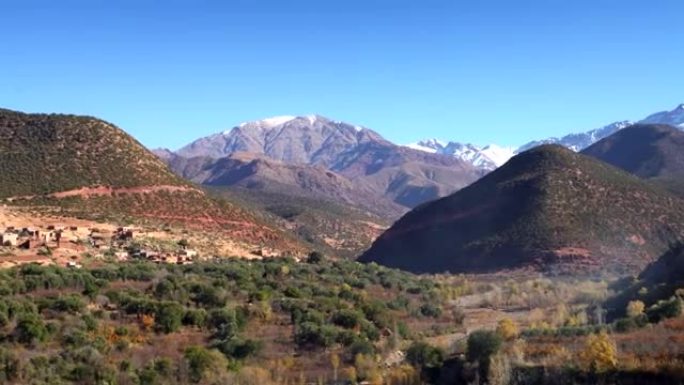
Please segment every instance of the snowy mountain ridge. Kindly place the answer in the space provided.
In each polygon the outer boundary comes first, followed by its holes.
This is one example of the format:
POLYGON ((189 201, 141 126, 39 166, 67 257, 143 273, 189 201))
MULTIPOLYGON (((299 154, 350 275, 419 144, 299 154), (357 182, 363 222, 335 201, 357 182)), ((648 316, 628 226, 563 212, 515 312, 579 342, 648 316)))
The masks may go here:
POLYGON ((453 141, 446 142, 435 139, 424 140, 405 146, 425 152, 450 155, 472 164, 477 167, 486 171, 492 171, 505 163, 514 155, 544 144, 559 144, 576 152, 581 151, 602 139, 636 123, 663 124, 675 126, 684 129, 684 103, 672 110, 655 113, 637 122, 625 120, 615 122, 599 128, 579 133, 572 133, 559 138, 553 137, 529 142, 517 148, 500 146, 495 144, 480 146, 472 144, 465 144, 453 141))

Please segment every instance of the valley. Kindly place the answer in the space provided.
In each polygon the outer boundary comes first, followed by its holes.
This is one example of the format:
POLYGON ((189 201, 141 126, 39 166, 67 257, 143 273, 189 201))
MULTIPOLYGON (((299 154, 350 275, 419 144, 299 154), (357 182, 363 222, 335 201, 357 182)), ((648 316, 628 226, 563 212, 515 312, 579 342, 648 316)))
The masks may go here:
POLYGON ((488 169, 441 153, 394 145, 370 130, 318 116, 277 118, 242 124, 231 130, 199 140, 177 152, 146 149, 118 127, 95 118, 0 111, 1 169, 6 177, 0 192, 0 293, 0 379, 3 383, 100 384, 350 384, 397 385, 609 383, 676 383, 684 377, 683 283, 681 272, 684 201, 674 187, 684 174, 678 157, 684 144, 678 127, 643 124, 627 126, 580 152, 555 144, 538 145, 488 169))

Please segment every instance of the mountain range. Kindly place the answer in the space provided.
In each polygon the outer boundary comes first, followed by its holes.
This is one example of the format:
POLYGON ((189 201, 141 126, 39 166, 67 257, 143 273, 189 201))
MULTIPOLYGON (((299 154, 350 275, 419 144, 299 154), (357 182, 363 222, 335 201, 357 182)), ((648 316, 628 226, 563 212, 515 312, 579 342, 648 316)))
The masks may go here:
MULTIPOLYGON (((371 261, 418 272, 474 272, 529 268, 555 273, 567 271, 638 271, 684 234, 684 133, 675 125, 644 123, 629 125, 625 122, 577 136, 591 145, 576 153, 581 146, 545 144, 520 153, 508 160, 511 149, 426 141, 411 147, 395 145, 370 129, 313 115, 300 117, 285 116, 240 124, 232 129, 197 140, 177 151, 163 150, 150 151, 113 124, 87 116, 30 114, 0 109, 0 170, 3 176, 0 197, 5 204, 19 205, 69 216, 168 223, 211 228, 248 245, 271 245, 290 250, 316 249, 339 256, 352 257, 362 253, 361 262, 371 261)), ((682 124, 684 106, 651 116, 644 120, 682 124)))
POLYGON ((363 262, 373 262, 417 272, 489 272, 511 269, 529 268, 554 273, 580 272, 595 273, 610 271, 636 273, 664 252, 672 243, 684 238, 684 201, 666 191, 622 170, 589 156, 577 153, 559 145, 542 145, 517 155, 504 165, 471 185, 451 195, 416 208, 403 217, 374 242, 372 247, 359 258, 363 262))
POLYGON ((270 182, 260 184, 270 186, 289 184, 295 193, 305 189, 310 193, 335 198, 339 196, 352 197, 350 204, 380 213, 389 218, 394 218, 403 211, 430 200, 438 198, 466 186, 483 175, 484 171, 465 161, 440 154, 432 154, 393 144, 372 130, 314 115, 302 117, 285 116, 244 123, 229 130, 196 140, 171 155, 167 150, 155 150, 158 154, 168 161, 175 172, 198 183, 231 186, 239 181, 244 182, 246 169, 242 168, 242 177, 236 179, 234 167, 240 167, 241 160, 235 158, 237 153, 242 158, 249 157, 253 165, 260 163, 263 167, 250 167, 251 178, 270 182), (275 162, 280 162, 277 167, 290 169, 286 172, 272 172, 275 162), (316 174, 318 183, 309 183, 316 174), (298 175, 302 177, 288 178, 284 175, 298 175), (354 194, 346 194, 351 189, 355 190, 354 194), (232 160, 214 161, 227 158, 232 160))
POLYGON ((431 139, 407 145, 407 147, 430 153, 435 153, 452 156, 456 158, 470 163, 476 167, 486 171, 491 171, 502 165, 512 157, 515 153, 515 148, 503 147, 492 144, 485 146, 478 146, 471 144, 464 144, 456 142, 450 142, 446 143, 435 139, 431 139))
POLYGON ((627 120, 615 122, 602 127, 578 133, 572 133, 559 138, 553 137, 529 142, 517 148, 507 147, 491 144, 487 146, 479 146, 471 144, 465 144, 455 141, 445 142, 434 139, 424 140, 407 146, 412 148, 432 153, 440 153, 450 155, 462 160, 469 162, 477 167, 490 171, 500 166, 513 156, 543 144, 558 144, 575 151, 580 151, 590 146, 600 140, 636 123, 653 124, 661 124, 682 127, 684 128, 684 103, 672 110, 655 113, 637 122, 632 122, 627 120))
MULTIPOLYGON (((195 140, 177 151, 162 149, 154 151, 179 176, 217 192, 238 197, 258 211, 273 214, 276 221, 285 221, 283 225, 304 236, 312 246, 349 256, 363 251, 387 225, 415 207, 455 192, 505 164, 511 157, 542 144, 558 144, 575 151, 583 150, 600 140, 631 126, 631 122, 621 121, 587 132, 532 142, 518 149, 489 145, 484 147, 432 139, 405 146, 393 144, 371 129, 315 115, 302 116, 282 116, 244 123, 227 130, 195 140), (335 208, 328 213, 315 209, 326 205, 335 208), (345 241, 350 236, 361 241, 352 245, 345 241), (273 203, 288 200, 286 207, 273 203)), ((684 124, 683 105, 674 110, 651 115, 643 120, 684 124)), ((684 192, 684 184, 675 178, 660 178, 661 184, 677 192, 684 192)))

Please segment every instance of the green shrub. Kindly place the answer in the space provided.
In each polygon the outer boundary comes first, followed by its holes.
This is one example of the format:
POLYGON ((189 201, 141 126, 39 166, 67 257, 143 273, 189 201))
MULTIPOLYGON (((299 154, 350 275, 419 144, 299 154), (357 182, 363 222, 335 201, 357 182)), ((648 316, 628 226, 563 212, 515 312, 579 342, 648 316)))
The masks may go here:
POLYGON ((309 254, 307 259, 307 263, 314 264, 318 264, 322 262, 325 258, 323 254, 317 251, 314 251, 309 254))
POLYGON ((155 313, 155 329, 164 333, 172 333, 178 330, 181 326, 184 313, 184 307, 175 302, 163 302, 157 306, 155 313))
POLYGON ((187 309, 183 317, 182 321, 183 325, 190 326, 194 326, 200 328, 205 327, 207 322, 208 316, 206 310, 202 309, 187 309))
POLYGON ((472 333, 468 336, 467 343, 467 359, 471 362, 478 362, 482 364, 487 363, 490 357, 498 352, 503 342, 501 337, 497 332, 480 330, 472 333))
POLYGON ((42 319, 36 314, 29 313, 21 316, 18 321, 15 330, 15 334, 18 342, 29 345, 38 342, 44 341, 48 335, 48 331, 42 319))
POLYGON ((250 340, 252 339, 231 338, 233 339, 218 342, 214 346, 226 356, 227 358, 237 360, 242 360, 255 355, 262 349, 263 345, 260 341, 250 340))
POLYGON ((660 301, 651 307, 647 310, 646 314, 648 318, 651 323, 657 323, 664 319, 673 318, 677 317, 682 314, 682 300, 676 297, 674 297, 668 300, 664 300, 660 301))
POLYGON ((329 347, 336 343, 338 332, 336 328, 326 325, 321 325, 309 322, 304 322, 299 324, 295 336, 295 341, 299 346, 329 347))
POLYGON ((645 327, 648 323, 648 318, 644 313, 642 315, 634 317, 628 318, 622 318, 617 320, 613 323, 613 327, 615 331, 623 333, 635 330, 641 328, 645 327))
POLYGON ((360 323, 363 317, 359 312, 352 310, 344 309, 346 310, 340 310, 333 314, 332 318, 332 322, 336 325, 344 328, 351 329, 356 328, 360 323))
POLYGON ((445 355, 443 351, 424 342, 414 342, 408 349, 406 353, 406 360, 412 365, 419 368, 436 368, 441 367, 444 360, 445 355))
POLYGON ((360 354, 368 356, 371 356, 375 354, 375 348, 373 344, 369 341, 365 339, 360 338, 356 337, 354 341, 349 347, 349 352, 351 357, 355 357, 360 354))
POLYGON ((214 367, 216 362, 215 355, 209 350, 200 346, 193 346, 186 349, 184 353, 184 357, 187 362, 189 371, 189 376, 191 381, 196 383, 202 381, 207 371, 214 367))
POLYGON ((421 304, 420 311, 421 315, 428 317, 437 318, 441 316, 442 314, 442 308, 438 306, 431 303, 426 303, 422 305, 421 304))

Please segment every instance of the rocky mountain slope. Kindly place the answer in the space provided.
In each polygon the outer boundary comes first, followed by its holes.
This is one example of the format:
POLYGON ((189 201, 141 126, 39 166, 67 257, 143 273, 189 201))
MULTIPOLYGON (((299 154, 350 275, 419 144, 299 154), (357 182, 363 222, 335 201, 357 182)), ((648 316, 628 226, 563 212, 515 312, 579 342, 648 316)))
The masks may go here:
POLYGON ((255 219, 251 213, 231 203, 212 199, 195 186, 173 174, 166 165, 134 139, 112 124, 90 117, 66 115, 28 114, 0 109, 0 172, 2 179, 0 186, 0 199, 9 204, 40 208, 44 212, 52 211, 61 215, 84 217, 102 220, 131 221, 155 221, 161 223, 176 223, 187 226, 219 230, 239 241, 257 245, 266 244, 287 247, 296 245, 285 234, 255 219))
POLYGON ((378 195, 371 189, 362 184, 355 184, 345 177, 320 166, 311 166, 300 164, 290 164, 268 158, 262 155, 242 152, 235 152, 229 156, 217 159, 205 157, 186 158, 170 153, 166 160, 172 170, 182 177, 197 183, 213 187, 237 187, 255 191, 323 200, 359 208, 383 217, 398 217, 407 211, 406 208, 378 195))
POLYGON ((679 194, 684 195, 684 146, 684 132, 672 126, 657 124, 637 124, 622 130, 611 136, 600 141, 586 149, 581 153, 594 157, 640 177, 663 185, 672 189, 679 194))
MULTIPOLYGON (((302 170, 306 167, 320 167, 347 179, 328 178, 330 183, 349 183, 358 191, 370 191, 375 197, 385 199, 389 204, 412 207, 455 191, 478 179, 484 172, 461 160, 438 154, 431 154, 395 145, 369 129, 331 120, 320 116, 278 117, 255 122, 244 123, 227 131, 199 139, 177 151, 176 155, 186 158, 208 158, 219 159, 238 153, 248 153, 296 166, 302 170)), ((225 175, 232 172, 229 168, 235 166, 235 162, 224 161, 211 163, 218 168, 202 175, 225 175)), ((201 182, 204 178, 185 173, 184 175, 201 182)), ((159 153, 169 161, 169 153, 159 153)), ((327 190, 340 189, 331 185, 327 190)), ((226 184, 230 185, 230 179, 225 179, 226 184)), ((297 183, 295 189, 302 187, 297 183)))
POLYGON ((416 272, 490 272, 508 269, 529 268, 555 273, 595 272, 604 271, 637 272, 665 251, 670 243, 684 236, 684 201, 612 166, 557 145, 546 145, 524 152, 473 184, 449 196, 421 206, 408 213, 383 234, 359 260, 366 262, 375 262, 416 272))

